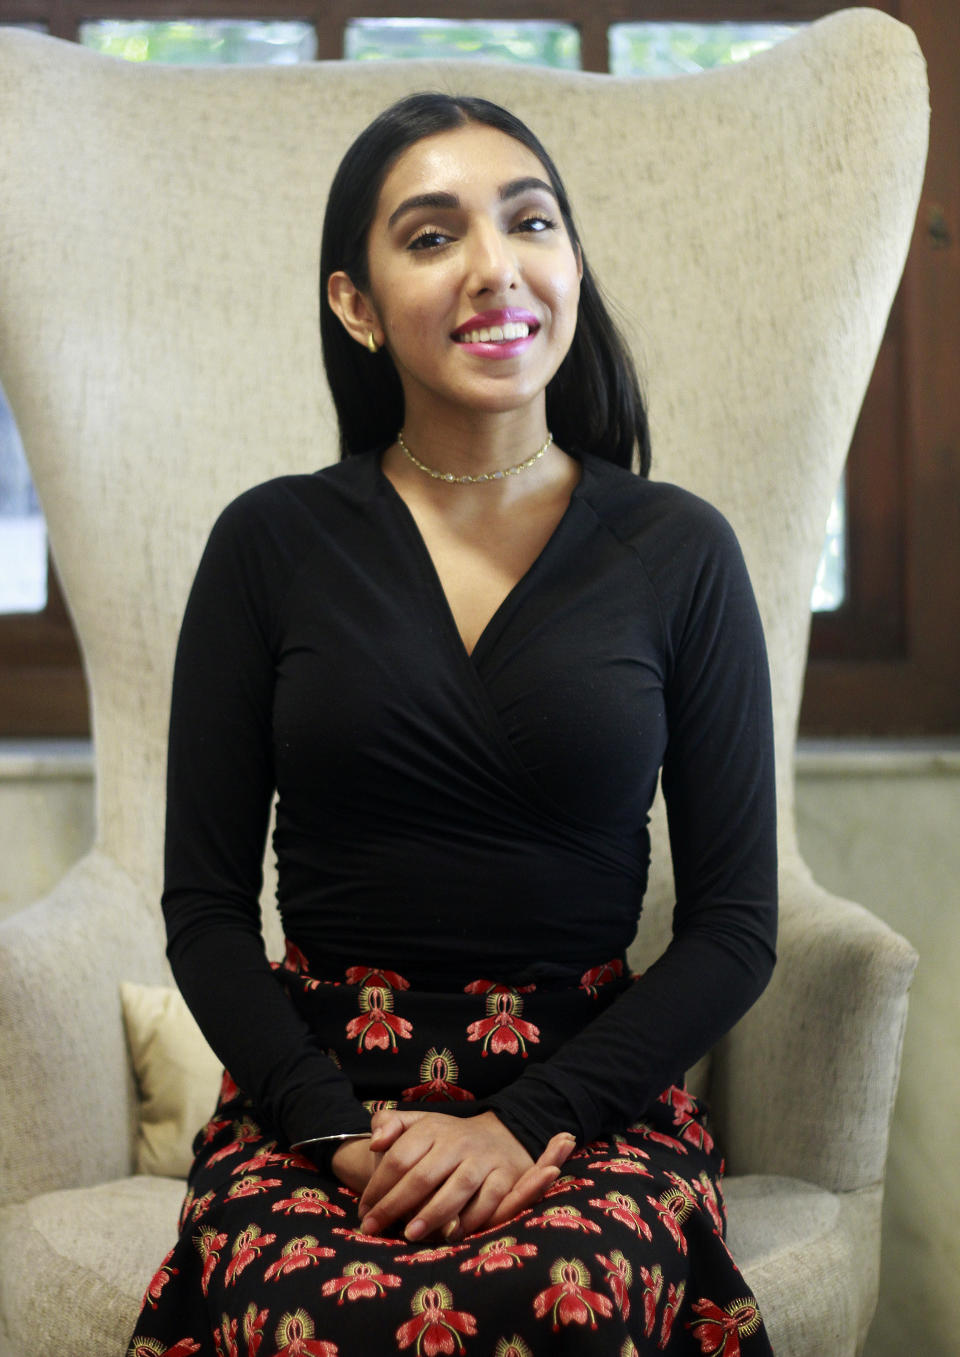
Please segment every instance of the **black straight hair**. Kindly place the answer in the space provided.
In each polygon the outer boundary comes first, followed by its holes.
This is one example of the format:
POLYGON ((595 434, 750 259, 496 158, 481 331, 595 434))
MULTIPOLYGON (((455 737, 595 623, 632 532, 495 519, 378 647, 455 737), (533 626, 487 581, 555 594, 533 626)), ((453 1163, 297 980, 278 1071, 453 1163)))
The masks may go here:
POLYGON ((389 446, 404 421, 404 397, 398 374, 386 348, 373 355, 349 336, 327 302, 327 284, 331 274, 342 269, 360 292, 369 288, 367 246, 381 188, 389 170, 403 152, 419 140, 472 123, 487 125, 519 141, 537 157, 548 175, 568 235, 583 264, 577 322, 571 347, 546 390, 546 419, 558 444, 573 455, 592 454, 630 469, 637 460, 640 475, 649 475, 650 443, 646 412, 632 357, 610 315, 584 255, 565 189, 555 165, 535 135, 511 112, 482 98, 426 92, 409 95, 387 108, 356 138, 341 161, 331 186, 324 217, 320 264, 320 325, 325 369, 339 420, 341 457, 389 446))

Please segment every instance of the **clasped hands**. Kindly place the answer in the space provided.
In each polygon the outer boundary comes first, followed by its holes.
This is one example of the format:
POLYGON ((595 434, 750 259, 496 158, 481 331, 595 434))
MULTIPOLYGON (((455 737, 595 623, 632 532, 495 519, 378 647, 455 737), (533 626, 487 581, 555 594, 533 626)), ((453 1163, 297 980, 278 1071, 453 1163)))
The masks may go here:
POLYGON ((394 1110, 375 1112, 371 1122, 371 1138, 346 1141, 332 1156, 332 1169, 340 1180, 358 1194, 362 1232, 379 1236, 393 1221, 406 1220, 404 1235, 411 1243, 438 1235, 448 1241, 506 1221, 543 1195, 576 1145, 569 1132, 554 1136, 536 1161, 491 1110, 466 1119, 435 1112, 394 1110))

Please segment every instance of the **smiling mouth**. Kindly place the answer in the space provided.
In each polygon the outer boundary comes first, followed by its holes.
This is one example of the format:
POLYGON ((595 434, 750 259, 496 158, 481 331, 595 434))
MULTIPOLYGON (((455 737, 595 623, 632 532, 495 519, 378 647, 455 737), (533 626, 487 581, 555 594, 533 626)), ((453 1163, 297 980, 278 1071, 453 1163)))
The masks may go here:
POLYGON ((504 343, 527 337, 536 332, 539 327, 529 325, 523 322, 508 322, 501 326, 485 327, 469 331, 456 333, 452 337, 455 343, 504 343))

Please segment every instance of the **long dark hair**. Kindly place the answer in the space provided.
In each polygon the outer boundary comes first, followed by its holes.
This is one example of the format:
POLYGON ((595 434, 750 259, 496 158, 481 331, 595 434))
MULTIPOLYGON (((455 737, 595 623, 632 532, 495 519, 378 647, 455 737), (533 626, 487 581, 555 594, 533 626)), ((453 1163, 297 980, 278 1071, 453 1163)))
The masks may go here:
POLYGON ((367 241, 382 185, 388 172, 402 152, 421 139, 474 122, 493 127, 523 144, 537 157, 548 174, 570 241, 580 254, 583 269, 577 322, 571 347, 546 390, 546 418, 558 444, 574 455, 591 453, 629 469, 636 453, 641 476, 649 474, 650 442, 645 408, 632 358, 607 309, 583 253, 566 192, 555 165, 535 135, 509 111, 483 98, 418 92, 386 108, 356 139, 343 157, 331 186, 324 219, 320 265, 320 322, 325 368, 339 419, 341 457, 389 445, 404 421, 403 389, 392 360, 384 348, 375 357, 350 337, 326 301, 327 282, 333 272, 343 269, 360 292, 368 289, 367 241))

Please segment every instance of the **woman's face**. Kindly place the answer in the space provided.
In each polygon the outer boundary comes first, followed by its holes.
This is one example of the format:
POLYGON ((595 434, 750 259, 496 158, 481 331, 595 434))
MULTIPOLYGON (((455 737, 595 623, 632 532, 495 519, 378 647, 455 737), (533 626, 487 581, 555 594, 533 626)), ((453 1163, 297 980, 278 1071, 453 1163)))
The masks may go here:
POLYGON ((514 410, 540 400, 570 346, 576 325, 581 269, 542 164, 522 143, 486 125, 471 124, 420 140, 399 157, 384 181, 368 240, 369 289, 366 295, 378 341, 385 341, 403 383, 408 416, 439 402, 482 411, 514 410))

